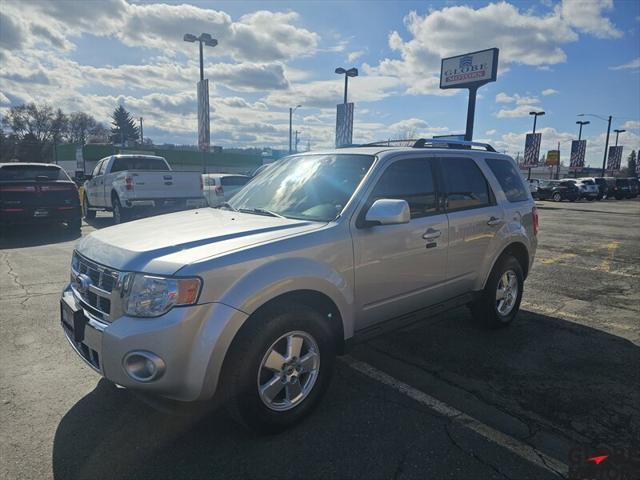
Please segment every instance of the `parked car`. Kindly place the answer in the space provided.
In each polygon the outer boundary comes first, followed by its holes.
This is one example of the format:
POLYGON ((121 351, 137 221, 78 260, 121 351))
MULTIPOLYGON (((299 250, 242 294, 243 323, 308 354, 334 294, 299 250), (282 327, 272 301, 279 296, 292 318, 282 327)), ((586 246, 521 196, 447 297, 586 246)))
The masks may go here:
POLYGON ((631 186, 627 178, 615 178, 615 182, 614 195, 617 200, 632 198, 632 191, 631 186))
POLYGON ((209 206, 216 206, 226 202, 252 178, 248 176, 236 174, 203 174, 203 190, 204 196, 207 201, 209 206))
POLYGON ((391 148, 385 143, 294 155, 279 161, 268 175, 259 175, 222 206, 158 216, 91 232, 78 243, 71 262, 71 283, 64 289, 61 300, 61 325, 73 349, 91 368, 118 385, 183 401, 222 399, 240 421, 259 431, 278 432, 296 423, 313 410, 328 386, 337 355, 346 352, 352 344, 452 308, 469 305, 476 321, 488 328, 506 327, 515 319, 537 246, 538 212, 513 160, 484 144, 419 140, 414 147, 391 148))
POLYGON ((57 165, 42 163, 0 163, 0 225, 6 226, 11 224, 24 223, 66 223, 70 229, 79 232, 81 228, 81 213, 78 190, 75 184, 69 177, 64 170, 57 165))
POLYGON ((591 201, 598 199, 599 195, 599 188, 593 180, 586 178, 582 179, 566 179, 566 181, 570 181, 576 184, 580 190, 580 197, 591 201))
POLYGON ((581 194, 579 187, 577 186, 575 182, 568 180, 556 181, 558 180, 550 180, 548 181, 541 181, 538 191, 538 198, 541 200, 551 200, 558 202, 565 200, 574 201, 580 198, 581 194))
POLYGON ((112 211, 115 224, 122 223, 134 217, 150 212, 174 211, 203 206, 205 202, 202 192, 202 185, 200 174, 196 172, 173 172, 164 157, 144 155, 114 155, 102 159, 97 163, 90 178, 84 183, 83 212, 86 219, 94 219, 97 210, 112 211))
POLYGON ((630 189, 631 197, 634 198, 638 197, 640 193, 640 182, 637 177, 630 177, 626 180, 628 180, 630 189))
POLYGON ((615 179, 612 177, 597 177, 593 179, 598 186, 600 195, 602 199, 614 198, 617 190, 615 183, 615 179))
POLYGON ((526 182, 528 182, 530 192, 533 198, 536 199, 538 198, 538 190, 540 182, 540 180, 538 179, 530 179, 526 182))

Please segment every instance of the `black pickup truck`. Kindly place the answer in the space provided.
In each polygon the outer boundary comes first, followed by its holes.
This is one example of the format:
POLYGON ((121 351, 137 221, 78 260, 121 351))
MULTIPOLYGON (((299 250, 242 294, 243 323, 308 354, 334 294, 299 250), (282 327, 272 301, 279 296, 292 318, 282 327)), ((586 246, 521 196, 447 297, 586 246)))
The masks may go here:
POLYGON ((78 188, 62 168, 54 164, 36 163, 0 163, 0 226, 5 229, 8 225, 26 223, 66 223, 73 231, 80 231, 81 225, 81 209, 79 199, 78 188))

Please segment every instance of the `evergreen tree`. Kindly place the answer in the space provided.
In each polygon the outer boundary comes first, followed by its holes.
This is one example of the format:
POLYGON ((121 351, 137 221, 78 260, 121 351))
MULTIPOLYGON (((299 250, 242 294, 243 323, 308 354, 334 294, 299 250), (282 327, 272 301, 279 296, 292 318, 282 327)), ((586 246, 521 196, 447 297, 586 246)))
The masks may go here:
POLYGON ((120 104, 114 111, 112 115, 112 125, 110 139, 112 143, 119 144, 124 144, 128 141, 137 141, 139 138, 139 130, 134 121, 130 113, 120 104))

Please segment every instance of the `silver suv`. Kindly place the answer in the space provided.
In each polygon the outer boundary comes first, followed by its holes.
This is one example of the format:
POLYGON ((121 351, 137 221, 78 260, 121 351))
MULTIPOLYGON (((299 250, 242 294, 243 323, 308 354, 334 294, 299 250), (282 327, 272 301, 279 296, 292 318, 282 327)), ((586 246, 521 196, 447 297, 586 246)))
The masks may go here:
POLYGON ((254 429, 273 432, 284 429, 308 414, 318 403, 330 380, 336 355, 346 352, 351 344, 453 307, 468 305, 477 321, 492 329, 510 324, 518 312, 525 279, 534 259, 538 221, 536 207, 512 159, 484 144, 420 140, 412 147, 393 147, 383 144, 296 155, 282 159, 256 177, 222 206, 163 215, 99 230, 81 239, 73 255, 70 281, 61 298, 62 327, 72 347, 96 372, 119 385, 183 401, 224 399, 236 418, 254 429))

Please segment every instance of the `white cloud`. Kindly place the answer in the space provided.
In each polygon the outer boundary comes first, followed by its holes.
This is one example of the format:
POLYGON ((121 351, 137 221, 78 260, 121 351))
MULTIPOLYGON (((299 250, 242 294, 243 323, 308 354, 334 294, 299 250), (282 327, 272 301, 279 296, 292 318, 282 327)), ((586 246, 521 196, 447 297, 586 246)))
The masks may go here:
POLYGON ((496 103, 516 103, 516 105, 526 105, 526 106, 539 103, 540 101, 537 97, 529 96, 522 96, 518 94, 509 95, 504 92, 501 92, 496 95, 495 99, 496 103))
POLYGON ((516 98, 508 95, 504 92, 499 92, 496 96, 495 100, 497 104, 498 103, 510 103, 515 102, 516 98))
POLYGON ((365 52, 362 50, 358 50, 360 51, 355 51, 348 54, 347 58, 347 62, 352 63, 359 59, 365 52))
POLYGON ((626 63, 621 65, 613 66, 609 67, 610 70, 617 70, 632 69, 636 69, 640 68, 640 57, 638 57, 626 63))
POLYGON ((552 88, 547 88, 549 89, 546 89, 541 92, 543 96, 547 96, 554 95, 559 93, 558 90, 556 90, 552 88))
POLYGON ((580 30, 594 35, 599 38, 620 38, 624 34, 614 26, 609 19, 603 16, 603 11, 608 11, 613 9, 613 0, 562 0, 561 11, 562 17, 567 24, 580 30))
POLYGON ((497 132, 497 130, 495 129, 490 129, 485 132, 486 135, 491 136, 495 135, 497 132))
POLYGON ((623 124, 623 128, 626 129, 640 129, 640 121, 632 120, 628 120, 623 124))
POLYGON ((539 106, 528 104, 521 104, 523 105, 518 105, 511 109, 502 109, 498 111, 497 116, 499 118, 513 118, 524 117, 528 116, 530 111, 543 111, 539 106))

